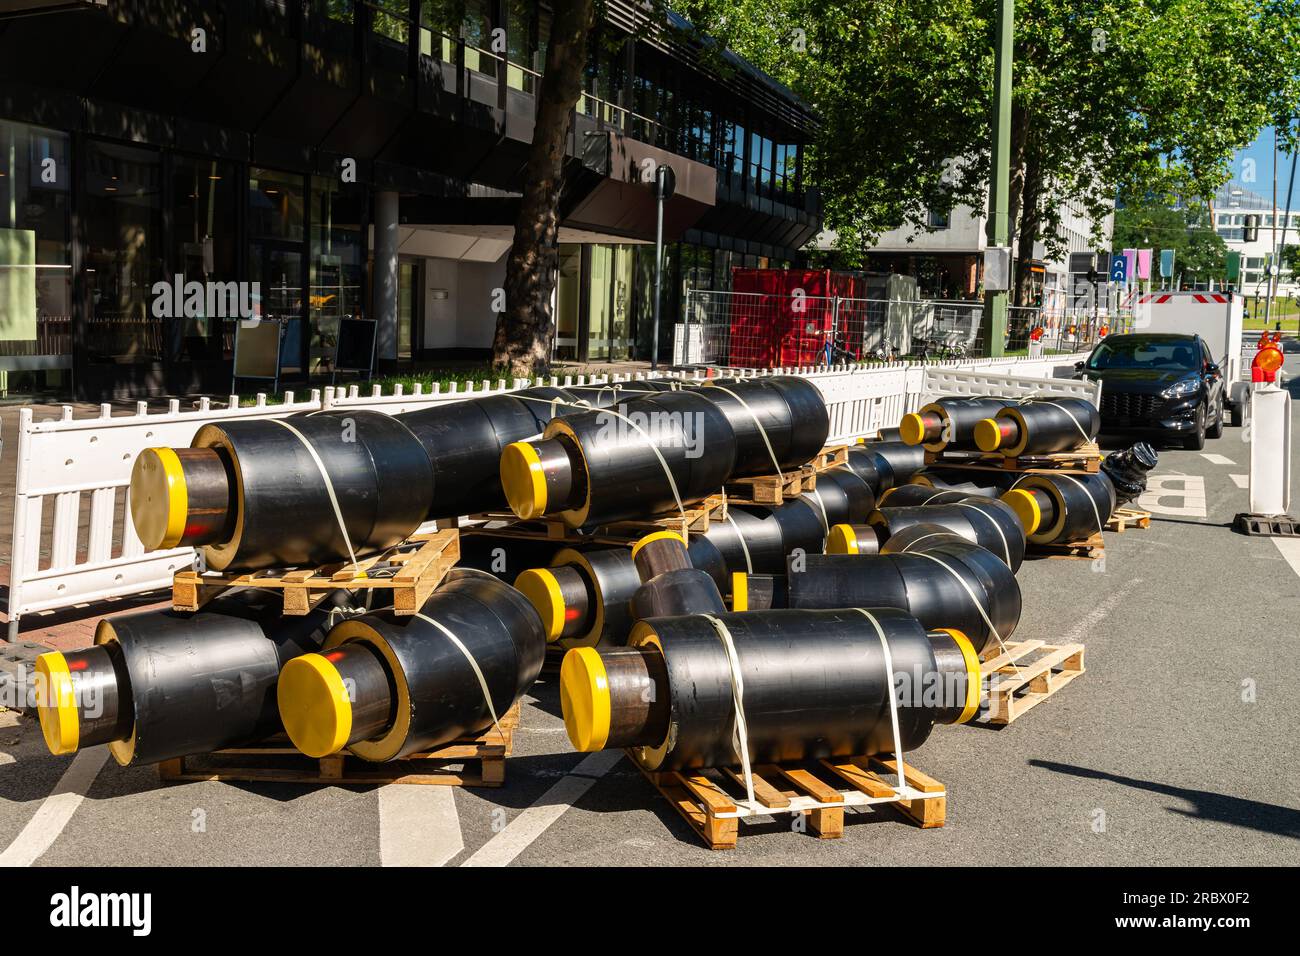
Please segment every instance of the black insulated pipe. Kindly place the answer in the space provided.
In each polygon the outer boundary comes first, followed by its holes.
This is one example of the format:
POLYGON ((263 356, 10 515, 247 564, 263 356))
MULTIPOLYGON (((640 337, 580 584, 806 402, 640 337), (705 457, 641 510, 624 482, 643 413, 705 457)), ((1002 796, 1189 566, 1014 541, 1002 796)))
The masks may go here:
POLYGON ((869 523, 877 528, 877 533, 886 549, 892 536, 916 524, 933 524, 938 525, 984 548, 1003 560, 1014 571, 1018 570, 1024 558, 1026 532, 1016 511, 1006 502, 969 495, 965 500, 906 507, 890 507, 888 502, 869 517, 869 523))
POLYGON ((540 673, 547 641, 538 614, 522 594, 487 573, 454 569, 416 615, 399 616, 388 610, 342 620, 329 631, 323 652, 294 659, 284 669, 277 688, 279 713, 293 745, 308 756, 321 757, 345 748, 363 759, 376 762, 397 759, 491 727, 493 711, 501 719, 540 673), (375 713, 378 702, 357 684, 355 700, 347 691, 342 674, 330 659, 330 652, 355 643, 367 644, 385 668, 395 703, 389 725, 358 740, 352 729, 358 722, 374 727, 363 715, 375 713), (475 672, 475 665, 488 686, 491 710, 475 672), (474 665, 445 631, 453 634, 473 658, 474 665))
POLYGON ((901 747, 910 751, 924 743, 936 722, 970 720, 978 708, 979 664, 972 651, 958 661, 948 651, 965 637, 928 633, 914 618, 895 610, 781 610, 658 618, 635 625, 630 651, 579 649, 566 656, 561 673, 561 700, 569 737, 579 751, 631 746, 634 759, 650 770, 677 770, 738 765, 733 672, 715 620, 728 631, 744 677, 744 709, 750 760, 755 764, 891 752, 894 748, 889 700, 896 695, 901 747), (629 663, 630 652, 646 655, 645 667, 629 663), (667 706, 647 714, 645 697, 667 706), (890 653, 893 668, 887 668, 878 626, 890 653), (611 672, 634 674, 632 679, 611 677, 611 672), (647 694, 647 674, 654 690, 647 694))
POLYGON ((252 588, 221 595, 196 613, 156 610, 105 618, 96 626, 95 647, 65 655, 53 651, 38 659, 38 668, 51 676, 51 695, 39 709, 43 732, 53 752, 64 753, 104 742, 119 764, 149 763, 246 744, 269 737, 282 729, 276 706, 276 683, 286 662, 320 649, 332 609, 353 600, 348 591, 335 591, 304 616, 283 616, 279 594, 252 588), (79 684, 97 699, 75 700, 79 684))

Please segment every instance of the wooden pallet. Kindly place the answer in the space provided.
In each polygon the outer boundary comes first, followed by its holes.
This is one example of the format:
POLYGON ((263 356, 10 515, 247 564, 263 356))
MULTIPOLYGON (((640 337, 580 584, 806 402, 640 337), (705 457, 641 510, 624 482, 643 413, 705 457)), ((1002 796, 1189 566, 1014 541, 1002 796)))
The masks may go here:
POLYGON ((158 764, 159 778, 164 781, 211 781, 353 785, 396 784, 499 787, 504 784, 506 759, 513 752, 513 734, 520 720, 520 706, 517 702, 501 719, 501 733, 494 726, 477 736, 458 739, 434 750, 385 763, 371 763, 345 752, 318 759, 307 757, 291 746, 283 735, 260 744, 164 761, 158 764))
POLYGON ((1085 672, 1083 644, 1052 645, 1038 640, 1005 643, 1001 652, 981 663, 981 673, 987 684, 988 703, 974 723, 996 726, 1006 726, 1057 692, 1085 672))
POLYGON ((718 493, 687 507, 684 513, 676 512, 652 518, 619 521, 602 525, 588 533, 580 533, 570 528, 560 520, 552 518, 521 520, 512 513, 492 512, 473 515, 470 520, 493 525, 485 530, 496 536, 550 540, 567 543, 582 543, 631 544, 647 534, 662 530, 671 530, 683 535, 705 533, 713 522, 726 521, 729 498, 724 494, 718 493))
POLYGON ((752 810, 745 804, 744 778, 738 769, 661 772, 647 770, 629 755, 645 776, 711 850, 735 849, 739 834, 739 820, 743 817, 778 817, 785 814, 805 814, 810 830, 823 840, 843 837, 845 810, 852 807, 889 806, 922 828, 943 827, 946 813, 946 790, 942 784, 908 764, 904 768, 904 781, 918 796, 899 801, 895 787, 878 774, 898 771, 894 759, 864 756, 827 759, 783 766, 763 765, 752 768, 755 800, 761 806, 752 810))
POLYGON ((1026 547, 1027 555, 1048 558, 1066 558, 1096 560, 1104 557, 1104 541, 1102 535, 1098 532, 1085 539, 1078 541, 1046 544, 1029 542, 1026 547))
POLYGON ((401 616, 417 612, 460 557, 459 532, 453 528, 414 536, 394 548, 354 563, 333 564, 313 568, 237 573, 182 571, 176 573, 173 582, 173 608, 182 611, 195 611, 228 588, 251 587, 283 590, 283 614, 293 616, 306 615, 318 597, 340 588, 375 588, 392 590, 393 611, 401 616))
POLYGON ((742 478, 727 482, 724 489, 733 504, 780 505, 807 492, 815 490, 817 475, 847 463, 849 445, 834 445, 825 447, 808 463, 798 468, 779 474, 742 478))
POLYGON ((942 452, 927 452, 925 458, 926 466, 1029 473, 1071 472, 1099 473, 1102 456, 1096 442, 1090 442, 1072 451, 1041 455, 1024 455, 1009 459, 999 454, 970 451, 942 452))
POLYGON ((1143 529, 1149 529, 1151 521, 1151 513, 1140 509, 1126 508, 1117 508, 1106 522, 1105 530, 1120 533, 1132 528, 1143 529))

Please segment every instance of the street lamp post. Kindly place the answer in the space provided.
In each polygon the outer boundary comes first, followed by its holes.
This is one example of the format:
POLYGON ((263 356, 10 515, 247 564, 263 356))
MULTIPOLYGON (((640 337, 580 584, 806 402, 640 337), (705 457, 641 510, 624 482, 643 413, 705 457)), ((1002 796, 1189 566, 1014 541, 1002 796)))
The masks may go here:
POLYGON ((656 229, 653 312, 651 358, 651 370, 657 369, 658 363, 663 252, 663 231, 664 203, 675 193, 675 175, 671 167, 665 164, 659 164, 655 171, 656 229))
MULTIPOLYGON (((1012 64, 1013 58, 1014 0, 998 0, 998 42, 995 61, 995 83, 993 103, 994 136, 991 155, 989 215, 987 226, 987 237, 991 246, 1002 248, 1009 245, 1010 225, 1009 216, 1012 64)), ((1008 290, 986 291, 981 328, 987 356, 1000 356, 1004 354, 1004 341, 1007 329, 1008 290)), ((1014 283, 1014 275, 1008 275, 1007 285, 1014 283)))

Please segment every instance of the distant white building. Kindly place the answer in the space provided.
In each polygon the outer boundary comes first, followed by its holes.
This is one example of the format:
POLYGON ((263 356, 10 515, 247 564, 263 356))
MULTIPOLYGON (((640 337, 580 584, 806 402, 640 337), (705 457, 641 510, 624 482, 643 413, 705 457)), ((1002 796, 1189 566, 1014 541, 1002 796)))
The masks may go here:
MULTIPOLYGON (((1232 182, 1217 192, 1211 208, 1215 230, 1231 250, 1241 254, 1241 273, 1237 288, 1247 296, 1268 294, 1267 267, 1275 249, 1289 245, 1300 245, 1300 211, 1292 210, 1288 216, 1285 206, 1285 196, 1280 197, 1281 208, 1275 208, 1271 200, 1232 182), (1244 241, 1245 216, 1253 214, 1259 216, 1257 235, 1253 242, 1244 241)), ((1279 275, 1278 296, 1294 296, 1300 293, 1293 265, 1289 264, 1279 275)))
MULTIPOLYGON (((960 205, 949 212, 930 211, 928 220, 932 231, 908 227, 888 231, 881 235, 869 253, 871 269, 916 275, 923 294, 962 299, 979 297, 982 287, 983 256, 988 244, 986 236, 987 212, 960 205)), ((1058 234, 1067 249, 1061 258, 1048 259, 1045 242, 1036 242, 1031 266, 1037 291, 1042 292, 1044 304, 1062 305, 1068 286, 1067 266, 1069 253, 1108 249, 1113 227, 1113 210, 1108 212, 1102 224, 1102 241, 1099 247, 1092 239, 1092 220, 1071 205, 1064 208, 1058 234)), ((832 249, 835 238, 834 233, 824 232, 817 239, 818 249, 832 249)))

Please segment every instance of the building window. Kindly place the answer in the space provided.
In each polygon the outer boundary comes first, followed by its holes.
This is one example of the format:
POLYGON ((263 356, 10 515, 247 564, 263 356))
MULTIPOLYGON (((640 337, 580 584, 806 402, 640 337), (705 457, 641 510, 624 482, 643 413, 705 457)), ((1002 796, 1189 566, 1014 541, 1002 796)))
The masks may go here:
POLYGON ((318 373, 333 369, 342 320, 364 317, 366 267, 365 188, 352 184, 342 184, 332 177, 312 177, 310 214, 311 230, 308 303, 310 324, 309 372, 318 373))
POLYGON ((371 32, 403 46, 407 45, 409 34, 409 3, 405 0, 367 0, 371 10, 371 32))
MULTIPOLYGON (((239 187, 234 163, 178 156, 172 160, 171 238, 173 267, 181 273, 186 282, 232 282, 237 279, 238 267, 237 200, 239 187)), ((234 323, 230 300, 226 297, 222 306, 227 318, 208 315, 205 299, 202 316, 173 319, 168 328, 169 355, 178 357, 183 361, 219 361, 230 356, 234 323)))
POLYGON ((534 65, 532 39, 532 16, 535 5, 524 0, 510 0, 508 11, 507 36, 507 83, 512 88, 530 93, 535 92, 535 78, 533 70, 540 72, 540 67, 534 65))
POLYGON ((284 372, 301 372, 305 349, 302 323, 305 220, 305 184, 302 176, 253 167, 250 171, 248 203, 249 279, 260 284, 260 318, 279 321, 282 326, 281 364, 284 372))
POLYGON ((153 312, 153 285, 168 278, 163 259, 161 184, 161 158, 157 152, 106 143, 88 142, 85 151, 84 194, 79 213, 84 222, 86 235, 85 263, 90 299, 85 346, 89 361, 125 365, 158 362, 162 360, 162 319, 153 312))
POLYGON ((951 212, 941 212, 931 209, 927 215, 927 223, 930 228, 934 230, 945 230, 950 228, 951 212))
POLYGON ((69 138, 64 134, 31 126, 0 121, 0 370, 16 364, 30 371, 8 370, 10 392, 47 389, 66 390, 72 342, 69 200, 71 192, 69 138), (6 361, 19 356, 49 356, 49 362, 6 361), (48 369, 29 370, 35 365, 49 365, 48 369))
POLYGON ((461 26, 461 31, 465 45, 465 65, 468 69, 489 76, 496 76, 497 56, 491 52, 492 32, 494 25, 492 13, 493 4, 483 0, 467 0, 464 6, 465 14, 461 26))
POLYGON ((722 166, 723 171, 738 175, 743 175, 745 170, 744 163, 744 153, 745 131, 743 127, 736 123, 729 121, 723 123, 722 166))

